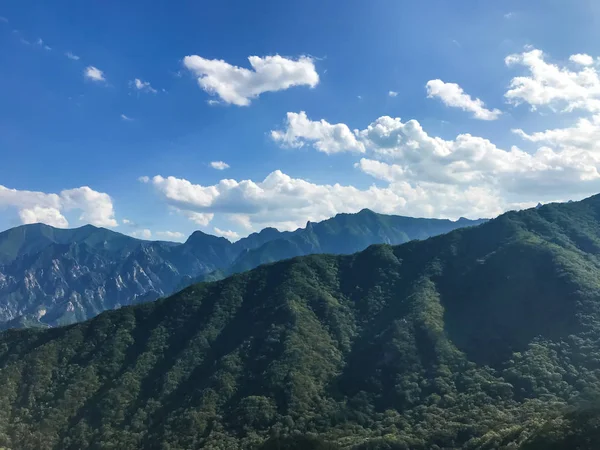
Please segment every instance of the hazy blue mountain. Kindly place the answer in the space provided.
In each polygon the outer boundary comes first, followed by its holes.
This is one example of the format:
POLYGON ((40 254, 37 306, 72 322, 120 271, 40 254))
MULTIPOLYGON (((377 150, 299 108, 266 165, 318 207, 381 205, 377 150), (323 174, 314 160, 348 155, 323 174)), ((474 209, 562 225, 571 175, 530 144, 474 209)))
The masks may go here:
POLYGON ((365 249, 370 245, 383 243, 395 245, 418 239, 423 239, 464 227, 478 225, 484 222, 484 219, 470 220, 462 218, 457 221, 416 218, 378 214, 365 209, 355 214, 339 214, 332 218, 318 223, 307 223, 305 228, 282 236, 278 239, 272 239, 260 246, 242 252, 230 267, 228 273, 242 272, 263 264, 293 257, 317 253, 350 254, 365 249))
POLYGON ((455 228, 480 223, 463 219, 456 222, 431 219, 416 219, 394 216, 384 216, 365 210, 357 214, 342 214, 321 223, 309 223, 306 228, 291 232, 280 232, 273 228, 268 228, 233 243, 223 238, 196 231, 182 244, 158 241, 143 241, 112 231, 87 225, 76 229, 58 229, 42 224, 23 225, 0 233, 0 328, 28 326, 52 326, 85 320, 105 310, 153 300, 173 293, 200 279, 219 279, 229 273, 245 270, 264 263, 310 253, 352 253, 374 243, 388 243, 395 244, 446 232, 455 228))

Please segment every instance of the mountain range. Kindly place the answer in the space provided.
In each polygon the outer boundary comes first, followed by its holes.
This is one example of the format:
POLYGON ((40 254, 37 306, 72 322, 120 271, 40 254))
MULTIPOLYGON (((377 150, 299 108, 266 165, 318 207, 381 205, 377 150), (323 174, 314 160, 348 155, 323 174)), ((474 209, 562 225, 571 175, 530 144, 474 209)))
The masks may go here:
POLYGON ((422 239, 461 227, 480 224, 482 220, 473 221, 465 219, 456 221, 412 218, 377 214, 368 209, 355 214, 341 214, 320 223, 308 223, 306 228, 290 232, 282 232, 270 227, 233 243, 223 238, 195 231, 184 244, 158 241, 143 241, 105 229, 89 225, 75 229, 58 229, 42 224, 25 225, 0 233, 0 329, 28 326, 52 326, 69 324, 90 318, 105 310, 153 300, 171 294, 196 281, 221 278, 225 275, 246 270, 267 262, 312 253, 350 254, 376 243, 398 244, 414 239, 422 239))
POLYGON ((50 329, 8 330, 0 338, 0 446, 23 449, 147 448, 152 449, 389 449, 593 449, 598 431, 598 412, 583 405, 596 404, 600 390, 600 195, 581 201, 506 213, 481 225, 398 246, 375 245, 352 255, 312 255, 284 260, 214 282, 195 284, 168 298, 103 313, 84 323, 50 329))

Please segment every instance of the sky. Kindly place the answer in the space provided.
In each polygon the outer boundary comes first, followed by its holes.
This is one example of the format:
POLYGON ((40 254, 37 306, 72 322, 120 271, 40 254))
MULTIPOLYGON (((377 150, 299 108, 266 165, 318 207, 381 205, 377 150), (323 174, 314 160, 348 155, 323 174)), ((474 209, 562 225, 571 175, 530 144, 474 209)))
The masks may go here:
POLYGON ((0 231, 22 224, 40 222, 59 227, 77 227, 89 223, 141 238, 182 241, 196 229, 235 240, 268 226, 289 231, 338 214, 369 208, 380 213, 451 219, 493 217, 505 211, 555 201, 579 200, 600 191, 600 2, 591 0, 497 1, 315 1, 173 1, 61 0, 52 2, 6 0, 0 4, 0 231))

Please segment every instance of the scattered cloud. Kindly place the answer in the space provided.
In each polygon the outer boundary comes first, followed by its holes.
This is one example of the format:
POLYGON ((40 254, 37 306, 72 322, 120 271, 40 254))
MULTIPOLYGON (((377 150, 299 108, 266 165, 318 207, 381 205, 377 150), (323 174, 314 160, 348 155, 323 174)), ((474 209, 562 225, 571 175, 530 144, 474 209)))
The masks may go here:
POLYGON ((102 82, 106 81, 106 79, 103 71, 93 66, 88 66, 84 71, 84 77, 96 82, 102 82))
POLYGON ((121 114, 120 116, 123 121, 132 121, 135 120, 131 118, 124 114, 121 114))
POLYGON ((214 232, 217 236, 221 236, 233 242, 234 242, 240 239, 240 237, 238 233, 234 231, 228 230, 222 230, 216 227, 213 228, 214 232))
POLYGON ((160 238, 163 238, 169 240, 181 241, 185 238, 184 234, 180 232, 170 231, 158 231, 160 232, 156 232, 156 236, 160 238))
MULTIPOLYGON (((513 54, 506 57, 505 61, 508 66, 522 66, 529 70, 529 76, 518 76, 513 78, 510 84, 510 89, 505 93, 505 97, 508 102, 516 106, 526 102, 534 110, 539 107, 546 106, 554 111, 559 110, 565 112, 580 110, 591 112, 600 112, 600 78, 596 68, 584 65, 577 70, 573 71, 564 66, 547 62, 546 55, 539 49, 528 49, 520 54, 513 54)), ((586 62, 586 55, 572 55, 573 59, 586 62)))
POLYGON ((300 148, 307 144, 311 144, 315 148, 320 151, 328 154, 349 151, 364 153, 365 149, 363 144, 357 140, 355 135, 346 124, 331 124, 324 120, 316 121, 309 120, 304 110, 299 113, 287 112, 286 130, 271 130, 271 139, 285 147, 294 148, 300 148))
POLYGON ((36 42, 36 46, 37 45, 43 48, 48 51, 52 50, 52 48, 46 44, 44 42, 41 38, 38 38, 36 42))
POLYGON ((216 100, 210 99, 205 102, 210 106, 214 106, 222 104, 221 103, 221 102, 216 100))
POLYGON ((69 51, 65 53, 65 56, 70 59, 76 61, 80 59, 80 57, 76 55, 69 51))
POLYGON ((138 91, 143 92, 153 93, 157 93, 157 90, 152 87, 150 83, 142 80, 138 78, 133 79, 135 80, 130 81, 130 87, 138 91))
POLYGON ((139 181, 143 183, 148 183, 150 180, 151 179, 147 176, 141 176, 138 178, 138 182, 139 181))
POLYGON ((266 92, 273 92, 287 89, 294 86, 303 86, 315 87, 319 82, 319 76, 315 68, 313 58, 304 55, 297 59, 289 59, 279 55, 260 57, 251 55, 248 59, 250 63, 251 69, 234 66, 222 60, 209 60, 197 55, 193 55, 184 57, 183 62, 184 67, 196 75, 199 86, 210 95, 218 95, 222 101, 239 106, 248 106, 253 99, 266 92))
POLYGON ((569 60, 574 63, 584 66, 590 66, 594 64, 594 60, 590 55, 584 54, 576 54, 570 56, 569 60))
POLYGON ((514 17, 514 12, 509 12, 505 14, 504 13, 504 18, 506 19, 510 19, 514 17))
POLYGON ((496 109, 490 110, 486 108, 484 102, 478 98, 473 99, 470 95, 466 94, 462 88, 457 83, 446 83, 439 79, 428 81, 426 86, 427 90, 428 98, 433 98, 438 97, 445 105, 462 109, 464 111, 468 111, 472 113, 474 118, 482 120, 496 120, 502 114, 500 110, 496 109))
POLYGON ((214 161, 210 163, 211 167, 218 170, 224 170, 230 167, 229 164, 226 163, 222 161, 214 161))
POLYGON ((123 219, 122 220, 122 224, 127 225, 134 225, 134 223, 130 220, 125 218, 123 219))
POLYGON ((0 16, 0 22, 4 23, 8 23, 9 21, 6 17, 0 16))
POLYGON ((192 211, 186 210, 181 210, 176 208, 186 217, 193 222, 200 226, 204 227, 208 225, 212 221, 214 217, 214 213, 200 213, 192 211))
POLYGON ((388 92, 388 96, 391 97, 396 97, 398 94, 399 93, 395 91, 391 91, 391 90, 388 92))
POLYGON ((59 194, 10 189, 0 185, 0 208, 5 207, 17 208, 22 223, 42 222, 53 226, 65 228, 70 224, 63 213, 75 210, 80 211, 79 221, 105 227, 116 227, 118 224, 114 217, 114 212, 112 200, 108 194, 95 191, 86 186, 62 191, 59 194))
POLYGON ((152 234, 151 230, 147 229, 140 229, 142 230, 137 230, 129 234, 131 235, 131 236, 136 238, 148 240, 152 238, 152 234))

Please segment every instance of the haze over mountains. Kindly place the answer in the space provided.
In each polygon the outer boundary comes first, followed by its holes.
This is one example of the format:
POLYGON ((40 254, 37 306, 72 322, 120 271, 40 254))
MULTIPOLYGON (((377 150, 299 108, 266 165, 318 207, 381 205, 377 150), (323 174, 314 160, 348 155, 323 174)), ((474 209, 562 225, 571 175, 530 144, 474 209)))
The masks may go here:
POLYGON ((306 228, 291 232, 280 232, 270 227, 233 243, 223 238, 196 231, 182 244, 159 241, 143 241, 105 229, 88 226, 75 229, 59 229, 40 224, 24 225, 0 233, 0 328, 28 326, 53 326, 72 323, 90 318, 105 310, 153 300, 172 293, 198 280, 219 278, 226 274, 244 271, 265 263, 291 257, 313 253, 346 254, 361 250, 374 243, 400 244, 413 239, 422 239, 461 227, 479 224, 484 221, 423 219, 383 215, 364 210, 356 214, 341 214, 320 223, 308 223, 306 228))
MULTIPOLYGON (((590 434, 571 435, 569 407, 583 403, 600 388, 600 195, 581 201, 507 213, 477 227, 459 229, 443 235, 398 246, 380 245, 346 256, 314 255, 286 260, 214 282, 194 285, 169 298, 105 313, 85 323, 49 330, 7 330, 0 338, 0 445, 19 449, 140 448, 187 449, 280 448, 268 442, 281 436, 309 436, 332 444, 318 448, 387 449, 495 449, 585 448, 590 434), (583 447, 565 447, 570 442, 583 447)), ((591 414, 585 424, 599 416, 591 414)))

